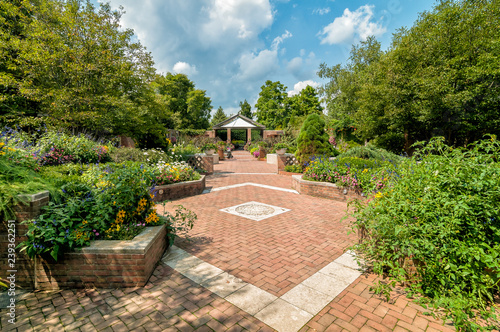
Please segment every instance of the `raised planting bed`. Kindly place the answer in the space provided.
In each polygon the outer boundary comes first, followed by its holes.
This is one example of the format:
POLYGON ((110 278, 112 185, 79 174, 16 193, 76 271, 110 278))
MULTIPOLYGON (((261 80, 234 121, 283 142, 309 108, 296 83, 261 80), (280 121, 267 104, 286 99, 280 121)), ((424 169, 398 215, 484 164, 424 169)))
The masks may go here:
POLYGON ((358 199, 363 198, 362 194, 359 190, 351 188, 345 187, 339 187, 334 184, 325 182, 310 181, 302 179, 302 174, 298 175, 292 175, 292 188, 299 192, 301 194, 331 199, 339 201, 346 201, 352 199, 358 199))
POLYGON ((296 175, 302 175, 302 173, 289 172, 280 170, 278 171, 279 175, 291 176, 296 175))
POLYGON ((141 287, 146 284, 168 246, 165 224, 161 226, 148 227, 140 234, 131 240, 101 240, 93 241, 90 246, 78 249, 73 252, 66 253, 56 261, 49 257, 37 257, 35 264, 35 288, 40 289, 92 288, 110 288, 141 287))
POLYGON ((197 195, 202 193, 205 188, 205 177, 203 174, 199 180, 189 181, 160 186, 156 186, 153 193, 155 196, 154 201, 159 202, 169 200, 173 200, 189 196, 197 195))

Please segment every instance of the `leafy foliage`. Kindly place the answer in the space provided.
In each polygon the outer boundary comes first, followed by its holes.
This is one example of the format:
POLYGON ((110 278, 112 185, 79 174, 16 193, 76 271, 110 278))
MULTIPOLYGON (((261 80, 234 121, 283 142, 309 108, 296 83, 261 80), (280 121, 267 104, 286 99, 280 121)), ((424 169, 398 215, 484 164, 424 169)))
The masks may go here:
POLYGON ((500 193, 498 189, 500 184, 500 143, 495 139, 479 141, 467 150, 458 148, 454 149, 444 144, 444 138, 436 138, 417 150, 413 158, 405 160, 398 166, 398 178, 366 204, 355 204, 353 228, 365 234, 362 242, 356 247, 373 266, 375 272, 388 276, 396 281, 406 283, 411 293, 422 295, 420 302, 438 308, 445 308, 448 317, 452 317, 457 328, 469 331, 483 330, 485 325, 479 324, 477 318, 482 317, 494 327, 497 322, 492 304, 500 292, 500 262, 499 258, 500 246, 500 193))
POLYGON ((175 74, 168 73, 164 76, 157 76, 154 82, 155 91, 161 98, 162 102, 166 105, 166 109, 175 116, 175 129, 207 129, 209 125, 210 112, 212 107, 210 98, 206 96, 204 90, 195 89, 195 84, 184 74, 175 74))
POLYGON ((325 122, 320 115, 313 113, 308 116, 304 122, 297 140, 297 148, 296 157, 301 164, 307 163, 311 158, 313 156, 329 155, 332 151, 328 140, 328 136, 325 130, 325 122))

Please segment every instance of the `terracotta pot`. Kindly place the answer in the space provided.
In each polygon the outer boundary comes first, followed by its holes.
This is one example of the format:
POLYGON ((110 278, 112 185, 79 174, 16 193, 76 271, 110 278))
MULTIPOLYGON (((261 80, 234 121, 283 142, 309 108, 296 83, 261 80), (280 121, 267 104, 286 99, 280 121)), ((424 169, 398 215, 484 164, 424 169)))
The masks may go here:
POLYGON ((222 160, 226 159, 224 157, 224 149, 220 148, 218 150, 219 159, 222 160))

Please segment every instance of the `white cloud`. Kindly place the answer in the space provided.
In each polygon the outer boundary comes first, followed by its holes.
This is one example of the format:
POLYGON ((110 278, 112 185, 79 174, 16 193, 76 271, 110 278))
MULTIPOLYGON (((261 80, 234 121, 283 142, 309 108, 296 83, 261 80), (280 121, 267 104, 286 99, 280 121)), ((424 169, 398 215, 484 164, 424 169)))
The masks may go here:
POLYGON ((188 76, 194 75, 198 73, 197 69, 196 71, 196 66, 188 64, 189 63, 183 62, 178 62, 173 66, 173 70, 171 70, 175 73, 180 73, 185 74, 188 76))
POLYGON ((261 80, 275 72, 279 67, 278 61, 277 50, 271 50, 265 49, 256 54, 254 53, 247 53, 242 55, 239 60, 240 73, 235 77, 240 81, 249 81, 253 82, 256 81, 261 80))
POLYGON ((313 14, 323 15, 327 14, 332 10, 328 7, 324 8, 318 8, 314 10, 313 9, 313 14))
POLYGON ((261 31, 271 25, 273 21, 273 17, 270 4, 268 0, 216 0, 210 5, 203 9, 208 13, 209 21, 203 24, 203 29, 199 31, 209 41, 214 42, 227 42, 226 38, 250 39, 256 38, 261 31))
POLYGON ((380 36, 388 30, 383 26, 380 21, 373 22, 374 15, 373 11, 374 5, 364 5, 352 12, 347 7, 344 11, 343 15, 334 19, 334 21, 327 26, 319 33, 321 41, 321 44, 331 44, 352 43, 356 37, 364 40, 371 35, 380 36))
POLYGON ((290 91, 288 91, 288 96, 290 97, 299 94, 302 90, 308 86, 310 86, 314 88, 316 88, 320 86, 320 84, 311 80, 305 80, 307 81, 302 81, 297 83, 294 85, 294 89, 290 91))
MULTIPOLYGON (((275 72, 279 67, 278 53, 280 44, 282 44, 285 39, 292 37, 292 35, 289 31, 285 31, 282 35, 275 38, 272 43, 270 49, 265 49, 258 52, 250 52, 242 54, 238 61, 239 67, 239 72, 235 78, 239 81, 244 81, 253 82, 265 79, 275 72)), ((283 48, 279 53, 283 55, 283 48)))
POLYGON ((300 53, 301 56, 292 58, 291 60, 286 63, 286 68, 289 73, 293 75, 294 78, 298 80, 305 81, 310 79, 315 76, 315 72, 318 65, 316 61, 315 54, 311 51, 308 56, 304 58, 305 54, 305 50, 301 50, 300 53))
POLYGON ((280 36, 276 37, 273 41, 271 47, 273 49, 278 49, 279 45, 286 39, 292 37, 292 35, 289 31, 285 30, 285 33, 280 36))

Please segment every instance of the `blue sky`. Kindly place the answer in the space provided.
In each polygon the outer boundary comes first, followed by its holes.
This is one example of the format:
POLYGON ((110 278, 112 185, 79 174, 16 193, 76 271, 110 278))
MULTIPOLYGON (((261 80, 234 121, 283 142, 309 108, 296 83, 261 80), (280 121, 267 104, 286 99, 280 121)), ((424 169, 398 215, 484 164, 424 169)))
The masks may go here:
POLYGON ((296 93, 309 84, 315 87, 323 83, 316 74, 320 64, 324 62, 330 66, 347 61, 351 46, 370 35, 375 35, 382 44, 384 51, 390 45, 392 34, 401 27, 411 27, 421 11, 432 10, 435 0, 375 0, 369 1, 343 0, 166 0, 110 0, 112 7, 123 6, 126 13, 122 18, 122 27, 133 28, 141 43, 152 53, 158 72, 184 73, 211 98, 214 111, 221 105, 228 116, 239 111, 239 102, 246 99, 252 106, 256 103, 261 87, 266 80, 279 81, 288 87, 289 94, 296 93))

